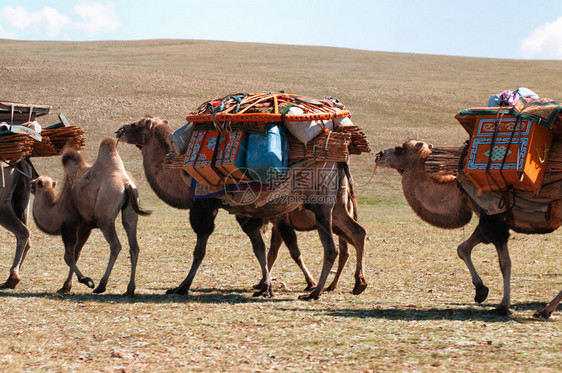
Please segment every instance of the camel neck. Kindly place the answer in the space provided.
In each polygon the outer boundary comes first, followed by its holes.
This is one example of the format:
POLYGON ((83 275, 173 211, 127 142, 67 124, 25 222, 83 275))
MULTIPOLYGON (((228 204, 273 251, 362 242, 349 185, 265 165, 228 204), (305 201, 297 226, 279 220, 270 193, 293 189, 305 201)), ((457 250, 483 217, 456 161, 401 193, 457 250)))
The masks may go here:
POLYGON ((183 209, 187 209, 191 207, 193 200, 189 195, 189 187, 181 175, 181 170, 162 167, 167 154, 171 150, 166 141, 166 137, 171 133, 171 129, 169 131, 156 128, 153 132, 154 136, 150 137, 147 144, 142 147, 143 165, 146 177, 149 184, 158 197, 172 207, 183 209))
POLYGON ((418 216, 427 222, 435 226, 443 228, 456 228, 461 227, 469 222, 472 214, 459 190, 456 180, 445 182, 439 182, 427 175, 423 169, 423 163, 421 167, 413 167, 406 169, 402 175, 402 183, 403 189, 406 199, 418 216))
POLYGON ((61 227, 59 207, 59 202, 57 197, 53 188, 47 188, 36 194, 33 205, 33 218, 38 228, 42 231, 48 234, 58 235, 60 233, 61 227))

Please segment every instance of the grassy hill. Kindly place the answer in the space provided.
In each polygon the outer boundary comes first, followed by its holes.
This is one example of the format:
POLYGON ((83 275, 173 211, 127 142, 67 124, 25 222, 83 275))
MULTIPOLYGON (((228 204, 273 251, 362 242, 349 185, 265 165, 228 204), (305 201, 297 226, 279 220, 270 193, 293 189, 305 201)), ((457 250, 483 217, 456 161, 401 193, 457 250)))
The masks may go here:
MULTIPOLYGON (((337 290, 311 303, 295 300, 305 286, 300 272, 283 248, 273 271, 276 299, 254 299, 250 294, 261 273, 248 241, 232 217, 221 211, 204 260, 188 297, 164 295, 165 289, 178 285, 188 272, 195 238, 187 223, 187 212, 168 208, 152 192, 145 181, 138 148, 122 144, 117 148, 139 184, 142 205, 155 213, 139 222, 140 255, 137 279, 137 296, 134 300, 118 297, 126 288, 129 270, 125 235, 119 230, 124 247, 104 295, 93 295, 85 286, 75 283, 73 296, 55 296, 67 272, 60 238, 42 235, 31 222, 32 248, 22 271, 23 280, 15 291, 1 291, 0 364, 4 370, 61 371, 259 371, 270 370, 295 371, 444 370, 529 371, 559 369, 562 362, 559 338, 561 330, 559 311, 551 322, 536 321, 529 316, 560 290, 559 232, 546 236, 513 235, 510 245, 514 265, 512 279, 514 314, 509 318, 496 317, 485 312, 500 303, 502 288, 495 250, 489 245, 475 251, 474 261, 490 291, 490 298, 481 306, 475 305, 468 271, 456 254, 456 246, 471 234, 474 222, 465 228, 447 231, 434 228, 419 220, 404 201, 396 171, 379 169, 373 181, 361 189, 360 222, 368 230, 366 275, 370 286, 361 296, 352 296, 354 251, 337 290)), ((85 129, 87 145, 83 155, 92 162, 102 137, 112 136, 119 126, 148 114, 168 119, 174 128, 184 124, 186 114, 208 99, 236 92, 283 91, 319 98, 329 95, 341 100, 353 114, 353 121, 365 130, 374 151, 401 143, 407 136, 440 145, 460 145, 469 137, 453 117, 461 109, 486 105, 490 94, 525 86, 545 97, 562 100, 561 61, 523 61, 372 52, 332 48, 178 40, 112 42, 25 42, 0 39, 0 98, 53 106, 52 115, 39 119, 43 125, 54 123, 58 112, 64 113, 70 122, 85 129)), ((94 232, 81 257, 80 268, 96 281, 101 278, 109 252, 101 233, 94 232)), ((315 232, 298 234, 304 260, 317 277, 322 261, 322 248, 315 232)), ((352 158, 352 171, 359 185, 367 182, 374 169, 374 158, 366 155, 352 158)), ((14 253, 14 238, 0 229, 0 277, 6 275, 14 253)), ((60 157, 34 159, 37 171, 61 178, 60 157)))

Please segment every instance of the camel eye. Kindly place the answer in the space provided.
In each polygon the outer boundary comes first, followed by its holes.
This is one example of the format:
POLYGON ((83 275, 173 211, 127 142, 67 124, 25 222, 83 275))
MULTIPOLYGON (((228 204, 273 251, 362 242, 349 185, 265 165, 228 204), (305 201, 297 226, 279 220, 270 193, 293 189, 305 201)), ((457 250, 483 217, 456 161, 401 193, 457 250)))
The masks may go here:
POLYGON ((395 153, 398 155, 402 154, 404 150, 402 147, 397 147, 399 146, 395 147, 395 153))

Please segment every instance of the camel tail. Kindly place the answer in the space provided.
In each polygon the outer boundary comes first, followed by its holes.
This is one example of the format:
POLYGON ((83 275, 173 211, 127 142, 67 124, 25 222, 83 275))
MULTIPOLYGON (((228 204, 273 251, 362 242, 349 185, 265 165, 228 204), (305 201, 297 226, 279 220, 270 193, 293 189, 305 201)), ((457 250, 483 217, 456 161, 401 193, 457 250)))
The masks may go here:
POLYGON ((134 187, 130 185, 126 187, 126 189, 128 197, 128 202, 132 204, 133 209, 138 215, 143 216, 147 216, 151 214, 152 212, 141 209, 139 205, 138 190, 134 187))

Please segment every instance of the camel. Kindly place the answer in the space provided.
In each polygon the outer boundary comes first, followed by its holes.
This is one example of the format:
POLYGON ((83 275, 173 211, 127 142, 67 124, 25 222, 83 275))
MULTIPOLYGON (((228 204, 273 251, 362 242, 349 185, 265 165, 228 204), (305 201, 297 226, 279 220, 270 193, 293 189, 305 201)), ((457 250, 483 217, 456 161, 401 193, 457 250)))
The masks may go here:
POLYGON ((115 228, 115 220, 121 210, 122 216, 122 223, 128 237, 130 249, 131 270, 130 279, 125 295, 134 297, 135 285, 135 276, 139 250, 136 234, 137 230, 138 215, 144 216, 150 213, 140 209, 138 202, 138 192, 134 182, 125 169, 116 148, 116 139, 107 138, 101 141, 96 162, 90 167, 75 149, 67 149, 63 152, 62 161, 65 171, 65 178, 61 192, 57 195, 55 189, 56 181, 47 176, 41 176, 32 181, 32 192, 35 196, 33 207, 33 217, 39 229, 48 234, 62 236, 65 249, 64 259, 69 267, 69 273, 59 293, 70 293, 72 286, 72 279, 75 272, 79 282, 91 288, 95 286, 91 278, 84 276, 77 266, 81 251, 93 228, 99 228, 110 246, 110 256, 105 273, 93 293, 104 293, 112 269, 120 251, 121 247, 115 228))
POLYGON ((20 281, 20 276, 19 272, 22 264, 30 248, 30 233, 27 226, 28 208, 30 197, 31 181, 34 170, 29 158, 25 157, 16 162, 10 162, 0 161, 0 171, 2 175, 2 179, 0 179, 0 225, 1 225, 16 236, 16 250, 14 259, 8 279, 0 286, 1 289, 14 289, 20 281))
MULTIPOLYGON (((281 236, 291 251, 291 255, 299 264, 300 256, 293 227, 286 216, 297 213, 302 204, 269 203, 259 209, 254 206, 231 206, 216 198, 193 199, 187 192, 192 179, 182 170, 163 168, 162 163, 171 149, 165 139, 173 132, 167 121, 150 116, 146 116, 137 121, 123 126, 115 133, 120 141, 135 145, 141 150, 146 177, 151 187, 162 200, 173 207, 190 210, 190 223, 197 235, 197 239, 192 266, 185 280, 177 287, 166 292, 173 294, 187 294, 197 270, 205 255, 206 242, 214 229, 214 220, 219 208, 223 208, 236 215, 236 219, 250 239, 262 273, 259 290, 253 296, 274 296, 271 287, 271 277, 266 263, 265 246, 260 230, 265 218, 274 224, 276 231, 272 238, 278 240, 277 232, 281 236)), ((363 273, 365 230, 348 214, 347 205, 348 181, 343 166, 335 163, 312 165, 334 174, 337 188, 311 190, 309 194, 323 193, 330 202, 322 204, 310 204, 303 207, 311 211, 313 226, 317 229, 324 248, 324 258, 322 270, 318 283, 315 288, 313 282, 308 282, 308 289, 312 289, 312 293, 301 295, 301 299, 317 299, 323 290, 328 275, 337 255, 337 249, 332 236, 332 229, 346 241, 354 245, 357 253, 356 281, 353 293, 360 294, 367 286, 363 273)), ((331 284, 330 288, 336 287, 337 281, 331 284)))
MULTIPOLYGON (((423 142, 409 139, 405 141, 402 145, 385 149, 377 154, 377 164, 381 166, 395 169, 401 174, 403 191, 408 202, 417 215, 425 221, 435 226, 443 228, 457 228, 466 225, 471 219, 473 211, 479 218, 479 224, 469 238, 458 246, 457 253, 469 269, 476 292, 475 301, 480 304, 487 298, 489 290, 484 284, 477 272, 471 260, 472 249, 479 243, 493 243, 497 251, 503 279, 503 296, 501 304, 491 312, 500 315, 509 315, 511 302, 510 295, 511 264, 508 249, 509 230, 530 234, 542 234, 551 232, 555 229, 544 224, 524 220, 526 212, 515 208, 502 214, 488 215, 469 195, 454 176, 438 178, 427 175, 424 169, 425 161, 431 152, 431 146, 423 142)), ((548 317, 560 301, 560 294, 543 310, 535 314, 539 317, 548 317)), ((557 211, 558 215, 562 214, 562 208, 559 204, 557 211)))

